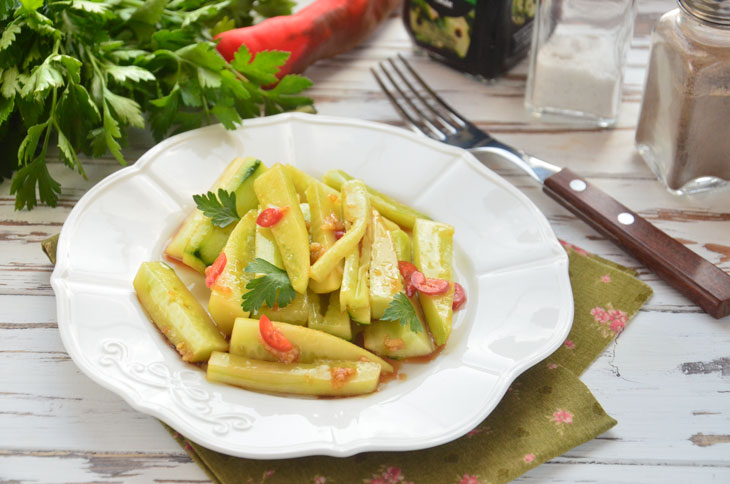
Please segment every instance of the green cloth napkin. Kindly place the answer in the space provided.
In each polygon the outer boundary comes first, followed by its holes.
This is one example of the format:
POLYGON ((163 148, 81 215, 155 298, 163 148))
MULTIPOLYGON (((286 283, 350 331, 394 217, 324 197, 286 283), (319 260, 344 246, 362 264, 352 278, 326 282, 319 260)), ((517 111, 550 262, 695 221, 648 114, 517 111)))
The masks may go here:
MULTIPOLYGON (((481 424, 461 438, 435 448, 405 452, 368 452, 345 458, 320 456, 275 460, 256 460, 233 457, 212 451, 186 439, 169 427, 164 426, 214 483, 231 484, 489 484, 509 482, 540 464, 600 435, 616 424, 578 377, 624 328, 652 293, 651 289, 626 268, 590 254, 571 244, 563 243, 570 259, 569 270, 574 295, 575 313, 573 326, 568 337, 558 350, 515 380, 498 406, 481 424)), ((56 237, 43 242, 44 251, 54 263, 56 237)))

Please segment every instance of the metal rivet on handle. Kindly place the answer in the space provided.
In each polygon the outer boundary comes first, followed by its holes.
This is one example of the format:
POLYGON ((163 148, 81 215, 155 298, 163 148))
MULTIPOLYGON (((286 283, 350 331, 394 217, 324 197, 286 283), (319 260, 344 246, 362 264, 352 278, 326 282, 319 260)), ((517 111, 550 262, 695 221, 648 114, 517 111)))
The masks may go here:
POLYGON ((620 223, 626 225, 630 225, 634 223, 635 219, 633 215, 629 213, 624 212, 619 214, 617 218, 620 223))
POLYGON ((587 187, 586 183, 582 180, 578 179, 573 179, 569 184, 570 188, 576 192, 580 192, 584 191, 587 187))

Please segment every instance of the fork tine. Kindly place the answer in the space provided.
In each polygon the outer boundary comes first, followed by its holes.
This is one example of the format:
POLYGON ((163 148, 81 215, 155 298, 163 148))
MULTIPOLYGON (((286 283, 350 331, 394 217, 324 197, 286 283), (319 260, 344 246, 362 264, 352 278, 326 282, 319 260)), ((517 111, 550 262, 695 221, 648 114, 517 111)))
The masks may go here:
POLYGON ((417 122, 397 101, 391 92, 386 86, 375 69, 370 68, 371 73, 375 78, 381 89, 385 94, 390 102, 408 126, 410 128, 417 133, 421 134, 422 132, 417 122))
POLYGON ((391 58, 379 63, 377 68, 370 69, 380 87, 406 124, 415 132, 445 143, 465 148, 471 148, 495 142, 491 136, 461 116, 433 91, 399 53, 397 59, 391 58))
MULTIPOLYGON (((453 121, 463 127, 471 124, 467 119, 462 116, 453 108, 448 104, 435 92, 431 88, 415 71, 407 60, 398 52, 397 57, 407 69, 409 73, 428 94, 442 107, 453 121)), ((432 105, 424 100, 424 103, 430 106, 432 105)), ((415 92, 416 90, 412 88, 415 92)))
POLYGON ((446 138, 445 134, 435 126, 413 102, 391 75, 382 63, 378 63, 382 73, 388 80, 390 84, 397 92, 400 98, 410 107, 411 111, 417 115, 418 119, 412 116, 411 114, 395 96, 392 89, 387 88, 383 80, 375 70, 371 68, 371 71, 381 88, 395 108, 411 129, 420 134, 424 134, 439 141, 444 141, 446 138))
MULTIPOLYGON (((393 58, 387 58, 389 63, 402 82, 406 85, 414 97, 418 99, 422 105, 426 107, 434 117, 433 121, 438 123, 453 134, 457 133, 459 129, 463 127, 463 124, 457 120, 456 126, 448 119, 444 115, 433 103, 424 97, 397 65, 393 58)), ((410 72, 414 72, 411 68, 401 56, 401 59, 410 72)), ((406 98, 410 105, 416 109, 413 102, 407 97, 406 98)), ((419 83, 425 87, 425 83, 419 78, 419 83)), ((429 88, 430 94, 428 95, 433 96, 433 92, 429 88)))

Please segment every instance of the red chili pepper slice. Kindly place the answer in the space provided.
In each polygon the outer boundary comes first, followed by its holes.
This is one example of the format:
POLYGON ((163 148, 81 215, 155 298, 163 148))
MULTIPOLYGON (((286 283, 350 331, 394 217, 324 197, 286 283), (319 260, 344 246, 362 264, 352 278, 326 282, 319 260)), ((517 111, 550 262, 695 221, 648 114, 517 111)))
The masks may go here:
POLYGON ((345 232, 345 230, 335 230, 334 233, 336 240, 338 240, 344 236, 345 232))
POLYGON ((417 267, 413 264, 407 261, 399 261, 398 264, 399 270, 404 279, 409 280, 412 274, 417 271, 417 267))
POLYGON ((455 285, 454 297, 452 305, 452 309, 455 311, 459 310, 465 303, 467 299, 465 291, 463 287, 458 283, 454 283, 455 285))
POLYGON ((270 227, 274 225, 280 221, 286 211, 285 209, 282 209, 275 207, 265 209, 258 215, 257 220, 257 224, 262 227, 270 227))
POLYGON ((205 270, 205 283, 208 288, 212 287, 224 269, 227 263, 227 258, 225 252, 221 252, 212 265, 208 266, 205 270))
POLYGON ((261 315, 259 322, 259 328, 261 336, 266 344, 279 351, 285 352, 290 350, 294 347, 283 334, 275 328, 270 320, 266 315, 261 315))
POLYGON ((426 278, 419 270, 412 273, 410 280, 414 287, 423 294, 430 295, 440 295, 448 292, 450 285, 448 281, 442 279, 432 278, 426 278))
POLYGON ((407 296, 410 297, 414 296, 416 292, 416 288, 414 286, 411 281, 411 275, 415 272, 417 272, 417 269, 415 265, 409 262, 405 261, 399 261, 398 264, 400 272, 403 277, 405 281, 405 291, 407 296))

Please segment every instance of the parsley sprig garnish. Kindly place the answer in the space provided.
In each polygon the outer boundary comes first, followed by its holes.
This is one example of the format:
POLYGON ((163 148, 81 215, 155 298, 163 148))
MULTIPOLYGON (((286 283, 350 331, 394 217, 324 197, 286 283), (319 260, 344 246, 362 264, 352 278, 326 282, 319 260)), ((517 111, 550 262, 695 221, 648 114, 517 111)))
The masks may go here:
POLYGON ((214 226, 221 227, 225 227, 234 222, 240 220, 236 206, 236 197, 235 192, 228 192, 222 189, 218 189, 218 195, 210 191, 202 195, 192 195, 199 211, 200 209, 206 217, 210 218, 214 226))
POLYGON ((252 273, 259 273, 264 275, 251 280, 246 286, 247 292, 243 295, 241 307, 244 311, 255 312, 259 310, 264 303, 270 308, 278 307, 281 308, 286 306, 293 300, 296 295, 285 270, 281 269, 265 260, 260 258, 256 258, 246 266, 245 272, 252 273))
POLYGON ((420 332, 422 328, 419 318, 411 302, 405 294, 402 292, 397 294, 396 294, 381 318, 381 320, 392 321, 398 321, 403 326, 409 325, 412 332, 420 332))
POLYGON ((287 14, 294 3, 289 0, 264 0, 253 2, 226 0, 205 3, 200 0, 93 0, 0 0, 0 176, 0 180, 14 176, 10 190, 15 196, 15 209, 32 208, 39 203, 56 206, 62 187, 53 177, 46 166, 47 155, 57 147, 60 158, 67 166, 86 177, 80 153, 97 157, 110 153, 122 165, 126 161, 121 148, 126 144, 128 127, 150 128, 156 139, 218 121, 231 130, 245 119, 309 106, 313 100, 300 95, 312 83, 301 75, 286 75, 274 88, 264 89, 275 82, 277 73, 290 54, 283 52, 261 52, 254 56, 244 45, 229 64, 217 51, 211 37, 220 31, 252 24, 254 18, 287 14))

